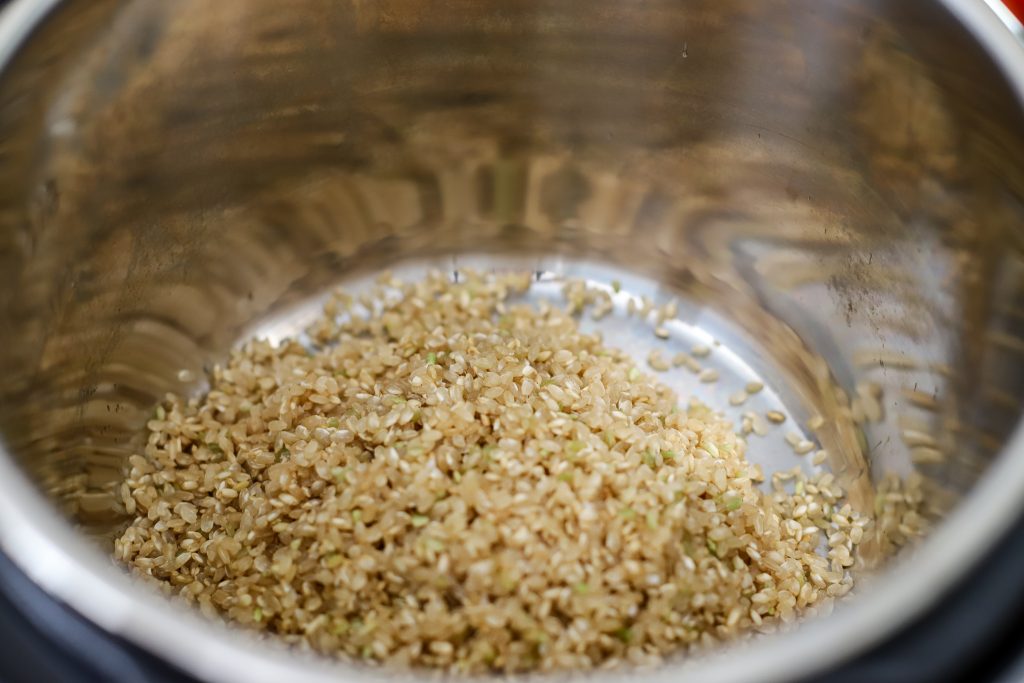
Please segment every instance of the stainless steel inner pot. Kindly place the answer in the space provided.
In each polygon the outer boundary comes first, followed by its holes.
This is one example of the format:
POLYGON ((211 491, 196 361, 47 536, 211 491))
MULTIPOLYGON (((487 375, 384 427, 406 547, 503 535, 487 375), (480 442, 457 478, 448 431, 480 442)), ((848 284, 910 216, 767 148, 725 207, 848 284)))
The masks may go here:
POLYGON ((918 614, 993 544, 1024 506, 1024 442, 1017 428, 1024 391, 1024 51, 980 0, 658 0, 376 1, 22 0, 6 8, 0 27, 0 449, 0 548, 44 589, 101 627, 135 642, 190 673, 213 680, 339 680, 382 675, 316 660, 250 640, 170 604, 127 577, 104 553, 124 518, 115 494, 125 458, 138 448, 144 423, 164 393, 202 391, 202 371, 248 334, 293 328, 302 308, 336 284, 396 264, 522 264, 542 274, 621 272, 680 298, 773 386, 796 422, 842 408, 835 391, 868 380, 881 385, 887 418, 864 429, 837 417, 822 436, 834 452, 830 465, 865 511, 886 472, 923 474, 937 529, 916 551, 896 561, 868 549, 862 562, 882 567, 849 605, 809 627, 655 673, 666 680, 775 680, 813 672, 855 655, 918 614), (925 422, 943 445, 943 461, 914 465, 900 437, 901 416, 925 422))

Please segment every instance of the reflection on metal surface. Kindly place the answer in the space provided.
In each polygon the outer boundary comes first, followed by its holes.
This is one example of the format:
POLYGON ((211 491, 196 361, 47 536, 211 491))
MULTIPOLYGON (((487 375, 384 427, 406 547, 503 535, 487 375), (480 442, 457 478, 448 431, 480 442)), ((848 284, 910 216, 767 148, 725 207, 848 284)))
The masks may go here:
POLYGON ((834 465, 870 507, 873 485, 886 471, 912 468, 898 420, 914 420, 936 435, 948 458, 919 466, 943 492, 940 508, 973 491, 1018 422, 1022 395, 1024 308, 1024 119, 1019 102, 977 42, 936 3, 835 0, 576 2, 294 2, 285 14, 270 0, 222 3, 96 0, 62 3, 18 53, 0 81, 0 372, 0 428, 10 456, 85 533, 105 538, 122 520, 111 491, 155 401, 166 392, 201 389, 178 379, 183 368, 199 378, 234 342, 342 280, 402 260, 482 254, 521 258, 544 270, 586 259, 635 273, 731 321, 739 338, 756 340, 766 378, 789 393, 794 412, 842 414, 835 383, 853 396, 860 381, 879 383, 886 417, 862 430, 853 419, 835 419, 823 435, 840 459, 834 465))
POLYGON ((1018 0, 984 0, 991 9, 1019 40, 1024 41, 1024 25, 1021 20, 1024 15, 1024 5, 1018 0))

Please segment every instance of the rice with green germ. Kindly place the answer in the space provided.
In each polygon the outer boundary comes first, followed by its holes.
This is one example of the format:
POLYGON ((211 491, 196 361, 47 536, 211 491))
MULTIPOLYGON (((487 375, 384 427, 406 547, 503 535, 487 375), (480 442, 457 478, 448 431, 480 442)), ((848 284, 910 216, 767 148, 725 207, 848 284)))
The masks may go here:
POLYGON ((464 275, 456 284, 436 273, 407 284, 386 277, 375 290, 355 299, 338 293, 308 332, 311 343, 251 341, 211 372, 209 393, 199 399, 168 398, 150 422, 145 452, 132 457, 121 494, 132 521, 114 544, 117 558, 209 614, 344 658, 464 672, 559 670, 655 663, 669 653, 706 646, 829 608, 833 599, 850 591, 852 552, 866 525, 845 503, 831 476, 778 475, 770 493, 757 488, 763 474, 744 457, 747 446, 730 421, 704 405, 684 402, 628 355, 579 330, 576 317, 554 305, 515 303, 530 285, 529 275, 464 275))

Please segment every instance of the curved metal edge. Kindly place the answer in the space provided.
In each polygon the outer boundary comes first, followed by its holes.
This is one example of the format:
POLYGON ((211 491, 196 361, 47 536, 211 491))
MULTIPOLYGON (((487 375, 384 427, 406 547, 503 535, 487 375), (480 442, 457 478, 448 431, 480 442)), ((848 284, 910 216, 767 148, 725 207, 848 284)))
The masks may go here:
POLYGON ((1016 37, 1024 43, 1024 25, 1018 17, 1009 8, 1002 0, 985 0, 987 5, 999 18, 1016 37))
MULTIPOLYGON (((0 478, 9 484, 10 495, 0 497, 0 549, 40 587, 106 631, 117 634, 204 680, 278 683, 281 679, 321 682, 395 680, 398 676, 377 670, 339 667, 328 662, 291 653, 278 644, 261 641, 258 646, 245 634, 220 627, 179 606, 169 606, 165 599, 133 581, 81 537, 50 506, 0 446, 0 478)), ((1019 426, 1001 455, 964 501, 909 560, 892 569, 874 585, 870 599, 848 604, 831 617, 744 648, 742 656, 726 651, 647 675, 648 680, 669 683, 689 674, 700 680, 734 683, 791 679, 820 672, 841 658, 863 652, 920 614, 985 554, 1024 509, 1024 428, 1019 426)), ((1024 49, 982 0, 940 0, 990 53, 1024 107, 1024 49)), ((0 14, 0 69, 9 63, 25 40, 61 0, 16 0, 0 14)), ((628 672, 598 675, 605 680, 627 680, 628 672)))
POLYGON ((0 13, 0 68, 5 68, 34 29, 60 4, 62 0, 40 0, 34 2, 30 0, 17 0, 7 5, 0 13))

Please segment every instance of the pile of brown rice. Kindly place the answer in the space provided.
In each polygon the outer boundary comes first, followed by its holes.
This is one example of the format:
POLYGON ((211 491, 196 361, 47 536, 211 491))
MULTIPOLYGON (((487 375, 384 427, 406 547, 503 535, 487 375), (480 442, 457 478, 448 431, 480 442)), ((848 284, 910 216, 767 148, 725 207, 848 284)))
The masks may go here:
POLYGON ((773 494, 756 488, 763 475, 744 458, 746 444, 725 418, 699 403, 681 407, 677 395, 638 369, 629 355, 579 331, 575 318, 556 307, 511 303, 531 283, 527 275, 487 276, 467 274, 456 284, 435 273, 411 285, 389 279, 357 301, 338 294, 310 333, 314 345, 252 341, 211 374, 211 391, 201 399, 169 398, 150 423, 146 453, 132 457, 121 495, 133 520, 114 545, 116 557, 210 613, 326 652, 355 658, 468 672, 568 669, 651 662, 690 645, 706 645, 824 608, 853 585, 847 571, 867 520, 855 517, 828 473, 808 481, 796 473, 776 477, 773 494))

